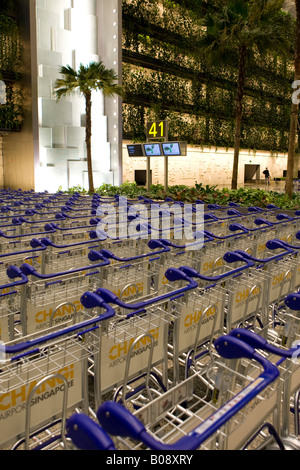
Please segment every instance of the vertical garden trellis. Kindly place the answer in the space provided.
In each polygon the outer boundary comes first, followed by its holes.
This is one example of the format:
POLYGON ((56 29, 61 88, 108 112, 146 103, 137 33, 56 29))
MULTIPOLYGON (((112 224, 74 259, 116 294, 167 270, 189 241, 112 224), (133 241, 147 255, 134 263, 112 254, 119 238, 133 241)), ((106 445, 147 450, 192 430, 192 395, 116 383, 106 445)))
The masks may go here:
POLYGON ((21 102, 22 100, 20 91, 15 85, 18 79, 18 73, 21 62, 21 52, 18 26, 15 19, 3 13, 0 16, 0 79, 5 85, 5 89, 2 89, 2 92, 5 96, 5 102, 0 105, 0 128, 7 130, 18 130, 21 122, 22 114, 21 102))
POLYGON ((16 72, 20 64, 20 47, 19 34, 18 27, 16 21, 12 18, 3 14, 0 14, 0 70, 3 72, 17 73, 16 72))
MULTIPOLYGON (((237 72, 234 56, 226 67, 218 65, 208 67, 198 53, 199 29, 197 25, 197 16, 192 6, 197 4, 198 11, 204 10, 208 2, 198 0, 194 2, 161 0, 157 2, 134 0, 123 0, 123 133, 124 137, 136 141, 144 141, 143 122, 150 120, 169 119, 169 140, 183 140, 200 146, 233 147, 234 141, 234 101, 237 72)), ((248 67, 245 88, 245 97, 247 104, 241 131, 241 148, 277 152, 286 152, 288 147, 290 107, 290 89, 293 78, 292 64, 285 58, 269 55, 262 58, 258 57, 254 68, 248 67)))

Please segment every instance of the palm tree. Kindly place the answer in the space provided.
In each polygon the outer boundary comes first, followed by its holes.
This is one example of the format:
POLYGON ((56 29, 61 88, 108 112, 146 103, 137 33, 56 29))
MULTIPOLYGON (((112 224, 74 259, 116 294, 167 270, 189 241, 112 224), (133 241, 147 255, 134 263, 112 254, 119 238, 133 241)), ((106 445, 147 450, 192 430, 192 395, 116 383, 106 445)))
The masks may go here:
POLYGON ((91 115, 92 105, 92 92, 96 90, 101 90, 104 97, 110 97, 116 95, 121 95, 121 88, 117 83, 118 77, 112 69, 107 69, 101 61, 99 62, 92 62, 87 66, 80 64, 78 71, 74 70, 70 65, 60 67, 60 72, 63 77, 56 80, 54 88, 54 95, 57 101, 66 96, 74 93, 78 93, 85 98, 86 118, 86 138, 87 160, 88 170, 89 192, 93 194, 94 190, 92 163, 91 143, 92 129, 91 115))
POLYGON ((237 81, 235 112, 235 124, 234 153, 232 179, 232 190, 237 188, 239 154, 240 146, 243 109, 243 102, 245 87, 247 63, 255 63, 255 59, 260 55, 272 52, 276 53, 285 54, 290 50, 290 40, 289 31, 291 31, 292 20, 290 15, 282 10, 283 0, 223 0, 222 5, 214 0, 208 0, 211 7, 201 23, 205 32, 200 42, 201 51, 210 63, 228 63, 233 57, 237 57, 238 74, 237 81))
MULTIPOLYGON (((293 194, 293 187, 294 165, 296 149, 296 140, 298 124, 299 107, 298 99, 292 100, 290 126, 289 143, 287 165, 286 187, 285 190, 286 195, 291 198, 293 194)), ((294 65, 294 73, 295 93, 299 96, 298 88, 299 90, 300 78, 300 0, 295 0, 296 14, 296 33, 294 65)))

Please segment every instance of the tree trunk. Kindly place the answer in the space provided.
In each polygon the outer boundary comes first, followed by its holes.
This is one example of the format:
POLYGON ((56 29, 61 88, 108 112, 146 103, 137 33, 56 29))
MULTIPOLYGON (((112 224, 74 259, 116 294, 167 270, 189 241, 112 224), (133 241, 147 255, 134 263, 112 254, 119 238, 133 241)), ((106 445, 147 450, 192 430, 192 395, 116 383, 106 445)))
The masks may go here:
POLYGON ((286 179, 285 194, 291 198, 293 195, 293 188, 294 166, 296 146, 296 141, 298 122, 298 110, 299 106, 293 103, 291 109, 290 127, 289 138, 289 143, 287 163, 287 172, 286 179))
POLYGON ((91 122, 91 111, 92 105, 91 96, 91 92, 87 92, 85 95, 86 105, 86 143, 87 157, 88 175, 89 189, 89 193, 94 193, 93 172, 92 165, 91 142, 92 129, 91 122))
POLYGON ((245 76, 246 57, 247 48, 244 46, 240 47, 239 62, 239 70, 237 91, 236 106, 236 127, 235 131, 234 152, 233 166, 232 177, 232 182, 231 189, 237 189, 238 174, 239 152, 240 148, 241 130, 243 104, 245 76))
MULTIPOLYGON (((289 137, 289 143, 287 164, 287 168, 286 185, 285 194, 291 198, 293 194, 293 185, 294 167, 296 147, 296 141, 298 124, 299 106, 298 101, 293 100, 291 108, 290 130, 289 137)), ((300 80, 300 0, 295 0, 297 19, 296 39, 294 64, 295 70, 295 81, 300 80)))

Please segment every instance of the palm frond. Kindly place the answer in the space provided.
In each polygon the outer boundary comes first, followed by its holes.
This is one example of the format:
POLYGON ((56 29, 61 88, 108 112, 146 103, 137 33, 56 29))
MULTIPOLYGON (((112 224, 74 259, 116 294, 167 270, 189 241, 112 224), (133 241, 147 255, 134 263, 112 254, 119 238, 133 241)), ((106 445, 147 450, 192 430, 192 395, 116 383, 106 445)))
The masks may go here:
POLYGON ((260 53, 264 53, 267 49, 271 52, 285 52, 289 50, 292 43, 292 39, 294 35, 293 27, 294 21, 291 16, 282 10, 284 0, 225 0, 222 5, 218 10, 209 12, 200 24, 205 30, 204 37, 200 42, 200 49, 211 63, 213 57, 222 60, 222 55, 226 56, 226 52, 232 50, 239 51, 241 46, 251 49, 255 49, 260 53))
POLYGON ((87 65, 80 64, 78 70, 74 70, 70 65, 60 67, 60 72, 62 77, 56 80, 54 90, 54 94, 57 100, 59 100, 63 97, 74 93, 78 93, 84 95, 94 90, 101 90, 105 96, 121 95, 122 91, 121 87, 117 84, 118 78, 114 70, 106 68, 102 61, 98 62, 92 62, 87 65))

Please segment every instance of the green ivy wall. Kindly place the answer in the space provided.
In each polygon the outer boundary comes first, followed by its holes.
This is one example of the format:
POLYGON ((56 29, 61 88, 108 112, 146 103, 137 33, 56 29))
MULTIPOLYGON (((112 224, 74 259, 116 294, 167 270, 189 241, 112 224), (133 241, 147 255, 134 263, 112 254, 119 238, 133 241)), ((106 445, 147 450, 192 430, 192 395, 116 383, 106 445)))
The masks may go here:
POLYGON ((6 102, 1 104, 0 105, 0 132, 15 131, 19 130, 22 117, 22 97, 21 92, 17 84, 19 79, 19 72, 21 64, 21 52, 17 20, 3 10, 0 14, 0 80, 4 81, 6 88, 6 102))
MULTIPOLYGON (((188 10, 185 5, 197 4, 197 11, 205 10, 205 1, 192 2, 163 0, 161 2, 148 0, 123 0, 123 81, 124 93, 123 116, 123 137, 136 142, 145 140, 145 132, 146 122, 159 119, 169 119, 169 140, 183 140, 193 145, 208 146, 227 148, 233 147, 234 129, 234 109, 237 73, 235 56, 231 58, 231 65, 225 67, 215 66, 208 67, 196 48, 199 35, 197 19, 192 10, 188 10)), ((255 66, 248 66, 244 105, 241 148, 274 152, 287 152, 288 142, 293 74, 293 63, 283 58, 266 57, 262 59, 258 57, 255 66)))

